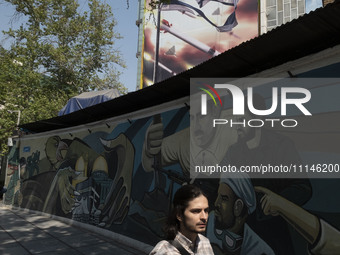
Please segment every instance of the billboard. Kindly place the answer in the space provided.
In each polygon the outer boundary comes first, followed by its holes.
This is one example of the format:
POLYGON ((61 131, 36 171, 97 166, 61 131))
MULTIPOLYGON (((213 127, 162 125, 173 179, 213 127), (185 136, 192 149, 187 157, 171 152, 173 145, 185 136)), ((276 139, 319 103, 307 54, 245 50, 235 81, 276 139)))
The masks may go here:
MULTIPOLYGON (((145 87, 168 78, 179 73, 189 69, 233 47, 258 35, 258 2, 255 0, 218 0, 214 1, 206 0, 172 0, 170 4, 162 5, 159 10, 147 11, 145 13, 143 64, 142 76, 143 80, 140 87, 145 87), (160 12, 159 25, 159 31, 157 31, 158 17, 160 12), (156 55, 158 51, 159 56, 158 61, 156 55)), ((150 0, 146 0, 146 9, 148 9, 150 0)))

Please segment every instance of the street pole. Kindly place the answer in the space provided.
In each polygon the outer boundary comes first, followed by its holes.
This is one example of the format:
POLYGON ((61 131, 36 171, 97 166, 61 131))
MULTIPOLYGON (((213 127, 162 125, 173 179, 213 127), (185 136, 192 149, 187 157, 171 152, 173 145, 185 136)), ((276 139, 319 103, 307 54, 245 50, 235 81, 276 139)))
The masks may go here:
POLYGON ((160 36, 160 32, 161 12, 162 4, 161 2, 158 6, 158 10, 157 25, 156 43, 155 53, 155 57, 153 78, 153 82, 154 84, 158 82, 158 72, 159 54, 159 46, 160 36))

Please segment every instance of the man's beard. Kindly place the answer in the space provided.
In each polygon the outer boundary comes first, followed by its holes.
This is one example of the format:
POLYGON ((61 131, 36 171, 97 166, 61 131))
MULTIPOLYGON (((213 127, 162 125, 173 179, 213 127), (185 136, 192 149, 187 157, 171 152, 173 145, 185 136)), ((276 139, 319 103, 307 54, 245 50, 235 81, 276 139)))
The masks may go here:
POLYGON ((185 220, 183 221, 183 225, 186 229, 187 230, 191 231, 190 232, 199 234, 200 233, 205 232, 206 229, 205 229, 201 231, 199 231, 194 228, 190 228, 187 224, 185 220))
POLYGON ((232 216, 232 219, 227 222, 223 222, 218 219, 220 218, 215 217, 215 228, 218 229, 222 230, 224 229, 228 229, 235 225, 235 216, 232 216))

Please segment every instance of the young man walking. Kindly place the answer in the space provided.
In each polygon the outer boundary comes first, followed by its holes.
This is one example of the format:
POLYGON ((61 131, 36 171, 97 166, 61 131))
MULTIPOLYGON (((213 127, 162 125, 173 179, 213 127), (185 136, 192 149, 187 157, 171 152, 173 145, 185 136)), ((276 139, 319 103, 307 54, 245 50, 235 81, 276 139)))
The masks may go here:
POLYGON ((214 255, 212 248, 208 239, 202 235, 206 230, 209 210, 208 199, 200 189, 193 185, 184 185, 176 193, 174 197, 172 211, 168 218, 167 224, 165 229, 168 240, 164 240, 158 243, 151 252, 150 255, 214 255))

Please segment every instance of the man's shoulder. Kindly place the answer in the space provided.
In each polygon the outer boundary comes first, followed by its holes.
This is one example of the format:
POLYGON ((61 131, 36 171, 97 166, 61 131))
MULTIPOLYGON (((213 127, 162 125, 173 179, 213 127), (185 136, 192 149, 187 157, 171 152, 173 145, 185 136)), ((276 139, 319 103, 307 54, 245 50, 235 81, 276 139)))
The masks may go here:
POLYGON ((177 250, 177 249, 166 240, 161 240, 163 241, 158 242, 149 255, 158 255, 175 254, 179 254, 177 250))
POLYGON ((159 249, 171 246, 172 245, 168 242, 170 241, 165 240, 161 240, 163 241, 158 242, 154 248, 154 249, 158 248, 159 249))
POLYGON ((201 234, 198 234, 199 238, 201 242, 210 242, 209 239, 201 234))
POLYGON ((199 240, 200 240, 198 245, 198 249, 196 254, 213 255, 214 253, 210 242, 208 238, 200 234, 198 234, 199 240))

